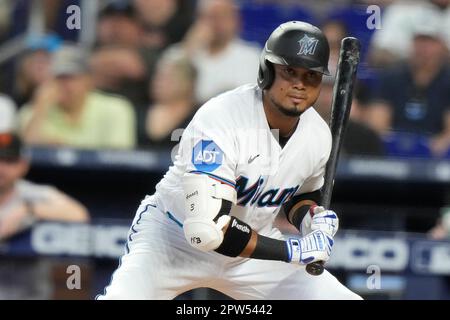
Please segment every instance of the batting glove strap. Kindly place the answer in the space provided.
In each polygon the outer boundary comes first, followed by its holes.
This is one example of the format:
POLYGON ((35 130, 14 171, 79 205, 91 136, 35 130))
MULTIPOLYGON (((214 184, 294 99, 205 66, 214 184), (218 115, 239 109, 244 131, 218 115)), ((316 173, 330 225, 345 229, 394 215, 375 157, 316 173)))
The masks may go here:
POLYGON ((299 263, 305 265, 315 261, 327 261, 329 258, 331 253, 331 249, 334 243, 332 238, 319 230, 313 232, 302 238, 290 238, 286 241, 287 245, 289 258, 289 262, 294 263, 299 263))

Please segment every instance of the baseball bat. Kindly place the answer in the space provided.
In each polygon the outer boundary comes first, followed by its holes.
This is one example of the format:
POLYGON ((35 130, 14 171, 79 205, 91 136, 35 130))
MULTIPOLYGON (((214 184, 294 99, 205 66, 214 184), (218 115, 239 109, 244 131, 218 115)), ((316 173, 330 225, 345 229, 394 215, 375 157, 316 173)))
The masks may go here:
MULTIPOLYGON (((329 124, 332 137, 332 146, 329 159, 326 165, 324 180, 324 186, 322 190, 322 201, 321 205, 325 208, 329 208, 330 206, 338 159, 342 143, 351 108, 354 84, 356 76, 356 72, 360 57, 360 43, 358 39, 353 37, 346 37, 341 41, 341 45, 335 82, 333 90, 333 94, 330 123, 329 124)), ((312 275, 319 275, 323 273, 324 269, 324 261, 318 261, 308 264, 306 267, 307 272, 312 275)))

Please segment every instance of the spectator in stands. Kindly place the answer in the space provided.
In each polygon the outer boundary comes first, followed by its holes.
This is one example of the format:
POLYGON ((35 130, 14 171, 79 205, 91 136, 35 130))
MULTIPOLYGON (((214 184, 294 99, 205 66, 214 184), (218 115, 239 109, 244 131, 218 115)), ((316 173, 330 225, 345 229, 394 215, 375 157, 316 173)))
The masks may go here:
POLYGON ((41 86, 30 104, 22 108, 20 112, 20 131, 26 143, 37 145, 54 145, 59 146, 63 145, 81 148, 100 148, 123 149, 134 148, 136 140, 136 121, 133 108, 127 100, 117 97, 94 91, 91 84, 91 80, 85 50, 73 45, 66 45, 56 52, 52 61, 52 74, 54 78, 41 86))
POLYGON ((401 1, 395 2, 386 8, 382 16, 381 25, 382 27, 376 31, 372 39, 370 54, 369 58, 372 65, 381 66, 389 64, 408 57, 413 49, 412 44, 412 40, 417 27, 425 27, 429 24, 439 24, 442 32, 443 41, 450 47, 450 0, 426 0, 411 3, 411 1, 401 1))
POLYGON ((10 15, 11 8, 11 4, 7 2, 3 1, 1 2, 0 3, 0 40, 2 40, 5 35, 6 34, 8 29, 11 22, 10 15))
POLYGON ((174 43, 181 41, 192 22, 194 18, 195 1, 189 0, 133 0, 133 4, 137 15, 138 20, 142 23, 144 29, 143 38, 144 47, 156 49, 163 49, 174 43))
POLYGON ((449 92, 450 84, 450 68, 448 62, 448 50, 441 33, 442 26, 429 20, 428 24, 418 26, 413 39, 412 50, 407 61, 397 66, 386 69, 380 76, 378 87, 375 91, 376 106, 370 108, 371 115, 370 119, 375 122, 374 126, 387 130, 391 128, 397 131, 412 132, 434 136, 431 146, 434 155, 441 155, 445 153, 450 145, 450 96, 449 92), (386 123, 379 123, 382 119, 386 123))
POLYGON ((436 225, 428 232, 428 235, 433 239, 437 240, 450 239, 450 207, 443 207, 442 209, 441 207, 441 212, 440 216, 437 221, 436 225))
POLYGON ((153 73, 153 69, 158 57, 158 53, 154 52, 148 55, 149 66, 147 66, 142 54, 138 48, 124 47, 108 46, 95 49, 90 60, 91 61, 93 85, 98 89, 104 92, 113 94, 120 95, 126 98, 135 106, 143 105, 148 103, 149 99, 146 89, 150 73, 153 73))
POLYGON ((252 83, 256 82, 255 75, 258 69, 260 49, 253 45, 238 38, 240 23, 239 10, 233 0, 211 0, 199 2, 198 18, 187 34, 183 42, 183 48, 191 59, 198 71, 198 78, 196 86, 196 97, 199 102, 204 102, 216 94, 246 83, 252 83))
POLYGON ((0 136, 0 240, 3 240, 31 226, 35 221, 42 220, 57 220, 62 221, 85 222, 89 220, 89 216, 87 210, 80 203, 53 187, 49 186, 39 185, 23 180, 29 168, 29 162, 24 156, 20 140, 16 135, 9 133, 2 133, 0 136))
POLYGON ((450 230, 449 225, 444 225, 444 224, 441 219, 439 219, 436 224, 428 233, 428 234, 432 239, 437 240, 441 240, 450 238, 450 230))
POLYGON ((135 12, 132 6, 129 2, 112 2, 106 6, 103 10, 100 11, 97 24, 96 46, 115 46, 136 48, 140 46, 142 42, 143 30, 140 23, 136 18, 135 12))
MULTIPOLYGON (((351 155, 374 155, 379 156, 384 155, 384 149, 382 141, 375 131, 365 124, 363 114, 365 110, 363 106, 364 103, 361 98, 360 91, 361 86, 358 86, 354 96, 350 116, 346 130, 345 136, 342 149, 343 153, 351 155)), ((332 78, 328 77, 324 77, 322 82, 321 93, 316 103, 315 108, 325 121, 329 123, 331 115, 331 107, 333 95, 333 86, 334 82, 332 78)))
POLYGON ((133 8, 128 2, 113 2, 103 9, 99 15, 97 30, 96 48, 91 57, 91 62, 93 82, 95 87, 103 91, 124 96, 131 101, 134 106, 148 105, 149 99, 146 88, 149 80, 149 75, 153 73, 154 66, 159 55, 158 50, 148 49, 143 46, 143 30, 137 18, 133 8))
POLYGON ((347 32, 346 28, 344 24, 338 21, 328 21, 324 23, 321 29, 326 37, 329 43, 330 48, 329 69, 331 75, 335 76, 336 74, 337 65, 339 57, 341 42, 343 38, 347 36, 347 32))
POLYGON ((0 133, 3 132, 13 131, 16 130, 16 106, 12 99, 7 96, 3 94, 0 94, 0 133))
MULTIPOLYGON (((363 93, 365 88, 360 82, 355 87, 352 107, 345 138, 343 144, 343 151, 348 154, 359 154, 384 155, 384 150, 382 141, 377 132, 373 130, 365 123, 366 111, 365 105, 367 101, 364 100, 363 93)), ((332 76, 335 77, 338 63, 342 39, 348 35, 347 29, 344 21, 337 19, 328 20, 322 25, 322 29, 329 43, 330 47, 329 69, 332 76)), ((324 119, 329 122, 331 114, 331 105, 333 93, 333 79, 327 78, 323 83, 321 92, 316 107, 324 119)))
POLYGON ((367 106, 369 102, 368 97, 366 97, 367 91, 366 93, 367 87, 361 82, 357 82, 354 89, 354 93, 351 111, 350 112, 350 116, 343 143, 343 152, 348 154, 359 155, 386 156, 386 152, 383 140, 381 135, 369 125, 367 119, 369 116, 367 113, 367 106))
POLYGON ((146 109, 146 114, 138 117, 140 132, 140 144, 154 146, 173 146, 182 135, 172 137, 172 133, 177 129, 184 129, 192 118, 197 109, 194 97, 195 93, 196 70, 189 60, 173 51, 168 51, 159 61, 156 73, 150 86, 154 99, 154 103, 146 109))
POLYGON ((49 35, 30 37, 27 41, 28 50, 19 59, 17 63, 13 97, 17 105, 20 106, 30 101, 37 88, 51 77, 50 69, 51 59, 51 54, 60 47, 61 41, 58 36, 51 34, 47 34, 49 35))

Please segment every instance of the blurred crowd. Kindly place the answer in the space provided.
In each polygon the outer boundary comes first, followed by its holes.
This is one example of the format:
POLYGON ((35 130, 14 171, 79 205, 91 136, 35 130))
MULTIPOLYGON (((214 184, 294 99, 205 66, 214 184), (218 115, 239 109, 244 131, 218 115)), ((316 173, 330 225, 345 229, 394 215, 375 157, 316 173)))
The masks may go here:
MULTIPOLYGON (((82 1, 41 1, 44 6, 45 33, 30 34, 26 41, 26 50, 2 63, 0 110, 2 131, 15 130, 28 145, 65 146, 86 149, 123 149, 165 147, 174 145, 173 130, 184 128, 202 103, 220 93, 246 83, 255 83, 261 47, 272 29, 283 21, 299 19, 318 25, 324 30, 331 47, 330 68, 335 75, 342 37, 357 36, 363 44, 362 58, 344 151, 349 154, 436 157, 450 157, 450 93, 449 47, 450 43, 450 0, 395 1, 339 1, 316 4, 311 0, 300 4, 294 1, 218 0, 110 0, 98 1, 94 40, 89 45, 74 36, 61 21, 66 5, 82 1), (380 16, 374 16, 368 7, 375 4, 380 10, 380 16)), ((3 1, 0 11, 6 18, 0 27, 0 38, 5 43, 22 29, 15 24, 17 15, 31 11, 33 0, 23 1, 3 1)), ((333 93, 334 77, 325 78, 320 99, 315 107, 328 121, 333 93)))
POLYGON ((171 145, 171 133, 178 128, 184 128, 200 105, 214 95, 242 84, 256 81, 260 49, 259 44, 242 40, 239 36, 241 24, 239 8, 233 1, 225 0, 204 1, 154 0, 134 0, 130 1, 106 1, 98 12, 95 41, 89 48, 75 41, 68 41, 56 30, 50 30, 29 40, 27 51, 14 59, 11 77, 4 75, 2 80, 15 79, 15 83, 5 87, 10 89, 2 99, 1 113, 7 114, 10 119, 10 125, 28 145, 69 146, 86 149, 126 149, 165 146, 171 145))
MULTIPOLYGON (((25 15, 34 9, 32 0, 0 1, 0 147, 10 151, 12 142, 35 146, 66 146, 84 149, 124 149, 167 148, 175 145, 179 137, 173 133, 185 127, 202 104, 219 93, 246 83, 256 83, 261 48, 274 27, 287 20, 305 20, 321 27, 329 40, 331 50, 330 65, 332 76, 324 79, 321 95, 315 107, 325 120, 329 121, 334 82, 341 41, 345 36, 356 36, 362 41, 362 53, 350 120, 344 145, 344 154, 384 156, 450 157, 450 0, 392 1, 328 1, 209 0, 99 0, 95 26, 90 30, 95 36, 91 44, 81 41, 80 33, 68 31, 65 22, 68 16, 65 8, 70 4, 81 5, 82 1, 42 0, 45 27, 43 32, 27 32, 24 50, 10 58, 2 58, 11 41, 27 30, 25 15), (372 4, 380 8, 380 17, 368 9, 372 4)), ((5 206, 12 202, 12 182, 7 189, 1 186, 5 178, 2 169, 18 166, 12 179, 19 182, 26 172, 27 162, 17 155, 11 159, 0 154, 0 220, 5 206)), ((75 212, 72 216, 81 221, 88 219, 88 213, 79 204, 47 186, 49 198, 62 196, 75 212)), ((25 193, 35 188, 25 182, 16 185, 25 193)), ((21 211, 31 210, 25 200, 21 211)), ((37 206, 32 212, 40 213, 37 206)))

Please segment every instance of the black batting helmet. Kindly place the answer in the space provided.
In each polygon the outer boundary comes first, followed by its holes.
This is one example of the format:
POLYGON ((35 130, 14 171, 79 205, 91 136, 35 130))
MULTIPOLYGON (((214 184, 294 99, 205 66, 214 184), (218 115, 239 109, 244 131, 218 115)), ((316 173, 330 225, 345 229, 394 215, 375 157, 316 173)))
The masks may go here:
POLYGON ((261 55, 258 76, 258 84, 260 88, 265 89, 269 88, 272 84, 274 79, 274 72, 273 63, 283 65, 287 65, 295 67, 301 67, 328 75, 329 45, 326 38, 320 29, 308 23, 297 21, 291 21, 282 24, 273 31, 266 43, 261 55))

